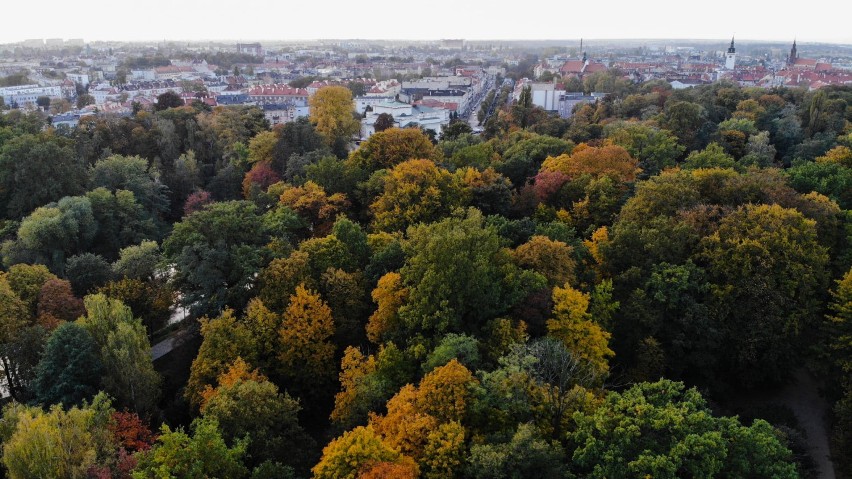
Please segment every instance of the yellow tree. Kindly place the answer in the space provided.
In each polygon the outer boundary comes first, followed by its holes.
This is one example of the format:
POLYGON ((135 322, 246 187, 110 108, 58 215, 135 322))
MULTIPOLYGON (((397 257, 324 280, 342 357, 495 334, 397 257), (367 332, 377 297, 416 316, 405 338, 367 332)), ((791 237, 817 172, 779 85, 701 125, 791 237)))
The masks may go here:
POLYGON ((249 151, 248 161, 251 163, 256 163, 260 162, 271 163, 273 159, 273 151, 279 139, 277 134, 272 131, 262 131, 250 140, 248 149, 249 151))
POLYGON ((357 479, 362 471, 366 471, 380 463, 397 463, 408 464, 410 468, 416 468, 412 460, 384 442, 371 426, 362 426, 346 432, 340 437, 332 441, 324 448, 321 460, 312 470, 314 479, 357 479))
POLYGON ((573 248, 564 242, 552 240, 545 236, 535 235, 528 242, 521 245, 515 250, 513 255, 517 264, 521 267, 539 272, 546 278, 551 285, 574 283, 576 263, 573 257, 573 248))
POLYGON ((427 442, 428 434, 437 428, 439 422, 435 417, 422 411, 416 404, 418 392, 416 387, 410 384, 405 386, 387 402, 387 412, 383 417, 371 413, 370 424, 375 430, 390 446, 419 461, 422 457, 427 442))
POLYGON ((418 158, 434 158, 435 150, 428 137, 418 129, 406 128, 407 129, 391 128, 390 129, 376 133, 360 145, 359 149, 350 154, 349 161, 363 168, 374 170, 382 168, 391 168, 405 161, 418 158))
POLYGON ((327 235, 330 231, 338 215, 345 211, 349 204, 345 195, 341 193, 328 195, 322 187, 311 181, 307 181, 304 185, 297 187, 290 187, 284 190, 280 197, 280 203, 290 208, 302 217, 307 220, 314 236, 319 237, 327 235))
POLYGON ((328 86, 318 90, 309 100, 311 122, 315 125, 317 131, 324 135, 330 146, 340 139, 347 139, 359 131, 360 124, 353 116, 354 107, 351 92, 348 88, 341 86, 328 86))
POLYGON ((206 385, 204 390, 201 392, 202 400, 200 408, 201 412, 204 413, 206 406, 221 390, 230 388, 240 382, 247 381, 263 382, 267 379, 256 369, 252 370, 248 364, 239 356, 227 370, 218 377, 218 387, 215 388, 210 385, 206 385))
POLYGON ((373 465, 363 471, 358 477, 358 479, 417 479, 418 475, 418 470, 416 465, 412 463, 397 463, 381 462, 373 465))
POLYGON ((465 415, 471 398, 473 394, 473 389, 478 382, 471 372, 455 359, 445 365, 434 369, 421 380, 417 391, 416 404, 418 409, 437 418, 442 422, 451 421, 460 421, 465 415))
POLYGON ((462 466, 465 462, 465 429, 458 421, 453 421, 442 424, 428 435, 421 465, 424 479, 438 479, 457 476, 462 466))
POLYGON ((374 343, 379 343, 397 330, 400 321, 398 311, 400 306, 404 304, 409 291, 403 286, 400 274, 396 272, 390 272, 381 277, 372 293, 372 299, 377 305, 377 309, 370 317, 366 329, 368 339, 374 343))
POLYGON ((345 423, 349 422, 353 414, 354 407, 357 400, 358 386, 367 376, 376 371, 376 364, 375 357, 371 355, 366 356, 358 349, 350 346, 345 349, 341 364, 341 370, 339 374, 341 389, 335 396, 335 405, 331 415, 332 422, 345 423))
POLYGON ((190 375, 185 392, 185 396, 193 406, 199 406, 203 401, 202 393, 208 385, 213 385, 218 378, 239 356, 251 364, 257 361, 257 356, 251 331, 235 317, 233 310, 228 309, 224 311, 220 317, 213 319, 201 318, 201 333, 203 340, 198 353, 191 366, 190 375))
POLYGON ((553 291, 553 318, 547 320, 547 328, 550 335, 562 341, 571 352, 578 357, 589 362, 598 372, 603 373, 608 371, 608 359, 615 355, 608 345, 611 334, 592 321, 591 316, 588 312, 590 296, 574 289, 567 283, 564 288, 556 287, 553 291))
POLYGON ((330 340, 334 334, 334 324, 331 310, 318 294, 299 284, 290 299, 290 304, 284 312, 282 326, 279 333, 280 341, 279 360, 286 376, 313 384, 319 378, 328 378, 336 369, 334 362, 334 345, 330 340))
POLYGON ((565 154, 555 157, 550 157, 545 160, 542 166, 543 169, 559 171, 566 175, 573 181, 583 175, 588 174, 595 178, 606 176, 620 182, 633 182, 639 170, 637 161, 623 147, 615 145, 606 145, 602 147, 594 147, 583 144, 579 144, 570 155, 565 154))
POLYGON ((309 262, 309 254, 299 250, 292 252, 287 258, 277 258, 271 261, 269 265, 259 274, 260 291, 259 296, 265 306, 274 311, 282 312, 287 307, 291 294, 300 283, 309 288, 314 288, 313 280, 310 275, 309 262))
POLYGON ((371 206, 376 228, 380 230, 393 231, 404 230, 408 226, 421 222, 431 222, 447 215, 462 203, 462 188, 456 178, 446 170, 437 166, 430 160, 416 159, 400 163, 390 170, 384 180, 383 192, 371 206))

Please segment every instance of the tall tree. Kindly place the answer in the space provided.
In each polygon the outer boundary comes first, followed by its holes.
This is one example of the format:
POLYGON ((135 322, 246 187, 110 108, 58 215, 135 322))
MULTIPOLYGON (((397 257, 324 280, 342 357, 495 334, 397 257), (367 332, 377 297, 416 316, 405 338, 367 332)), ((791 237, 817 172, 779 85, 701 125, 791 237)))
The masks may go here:
POLYGON ((27 215, 38 207, 67 196, 78 194, 82 192, 86 183, 86 172, 83 163, 76 157, 71 140, 57 135, 50 131, 33 135, 22 135, 5 142, 0 150, 0 206, 8 218, 17 220, 27 215))
POLYGON ((74 323, 65 323, 57 328, 50 337, 45 348, 44 355, 38 365, 34 385, 36 400, 45 405, 61 403, 64 407, 76 405, 94 396, 100 388, 103 366, 97 344, 85 328, 74 323))
POLYGON ((327 86, 320 89, 309 99, 310 111, 310 120, 316 127, 317 132, 325 136, 329 146, 340 140, 348 141, 358 130, 360 126, 358 122, 353 116, 354 109, 351 92, 348 88, 340 86, 327 86))
POLYGON ((201 211, 194 213, 175 225, 172 233, 163 244, 164 253, 168 261, 175 266, 174 284, 183 294, 183 304, 199 314, 216 313, 228 306, 239 308, 244 307, 250 297, 255 275, 265 263, 265 252, 263 247, 267 242, 266 229, 255 205, 250 202, 236 202, 214 203, 201 211))
POLYGON ((291 379, 302 389, 310 393, 316 392, 318 387, 323 387, 331 378, 335 369, 334 358, 335 347, 331 340, 334 334, 334 324, 331 310, 318 294, 299 285, 290 299, 290 303, 284 313, 280 333, 280 343, 279 356, 283 374, 291 379))
POLYGON ((156 405, 159 393, 159 374, 153 369, 147 332, 139 319, 133 317, 131 310, 119 300, 108 298, 100 293, 85 297, 86 316, 81 318, 78 323, 88 330, 100 350, 101 361, 104 366, 103 388, 116 400, 119 405, 142 414, 151 412, 156 405))

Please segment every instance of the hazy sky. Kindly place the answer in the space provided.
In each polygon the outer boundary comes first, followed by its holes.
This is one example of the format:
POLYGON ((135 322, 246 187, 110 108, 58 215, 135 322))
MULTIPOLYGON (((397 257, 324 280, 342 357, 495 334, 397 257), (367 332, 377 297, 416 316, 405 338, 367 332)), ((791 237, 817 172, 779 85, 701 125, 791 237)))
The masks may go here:
POLYGON ((31 38, 82 38, 90 40, 315 39, 321 38, 420 39, 460 38, 471 39, 674 38, 723 39, 735 34, 738 38, 789 41, 795 36, 802 42, 833 42, 852 43, 852 0, 775 1, 733 0, 688 1, 662 0, 602 0, 598 1, 534 0, 513 1, 491 0, 356 1, 352 0, 148 0, 135 1, 89 0, 84 2, 3 0, 0 9, 0 42, 5 43, 31 38))

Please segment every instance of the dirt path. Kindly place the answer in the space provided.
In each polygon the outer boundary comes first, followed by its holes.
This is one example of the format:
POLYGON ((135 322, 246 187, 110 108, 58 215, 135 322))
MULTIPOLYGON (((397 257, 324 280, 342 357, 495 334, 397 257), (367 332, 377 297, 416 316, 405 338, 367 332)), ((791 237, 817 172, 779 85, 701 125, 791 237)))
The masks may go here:
POLYGON ((827 425, 827 418, 831 407, 826 400, 819 395, 817 383, 811 374, 804 369, 799 369, 794 373, 793 380, 778 393, 777 401, 787 405, 794 413, 800 425, 807 435, 807 440, 810 454, 818 466, 820 479, 835 479, 834 467, 830 457, 829 440, 829 431, 827 425))

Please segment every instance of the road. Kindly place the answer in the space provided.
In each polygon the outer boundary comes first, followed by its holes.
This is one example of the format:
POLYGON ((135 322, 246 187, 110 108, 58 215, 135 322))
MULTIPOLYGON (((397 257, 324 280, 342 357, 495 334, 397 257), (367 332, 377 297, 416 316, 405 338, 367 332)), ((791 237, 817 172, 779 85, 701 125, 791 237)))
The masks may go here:
POLYGON ((476 99, 472 102, 469 105, 468 111, 466 112, 467 120, 472 129, 477 130, 480 126, 477 116, 480 106, 480 105, 489 92, 495 88, 495 77, 487 75, 484 80, 485 84, 476 99))

